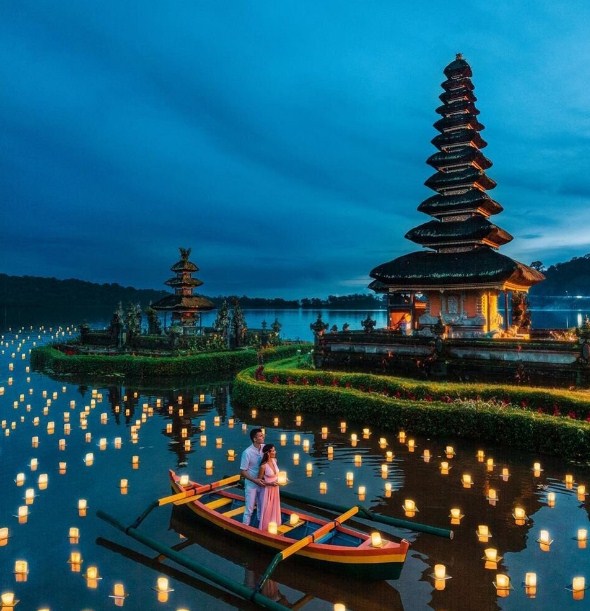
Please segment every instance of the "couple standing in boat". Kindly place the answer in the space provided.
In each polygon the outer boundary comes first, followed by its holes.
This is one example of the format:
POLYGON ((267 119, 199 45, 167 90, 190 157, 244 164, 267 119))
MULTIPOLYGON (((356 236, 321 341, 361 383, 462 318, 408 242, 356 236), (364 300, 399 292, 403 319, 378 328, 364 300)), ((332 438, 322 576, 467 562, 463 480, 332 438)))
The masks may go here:
POLYGON ((261 428, 255 428, 250 431, 251 445, 243 451, 241 456, 240 471, 245 480, 245 509, 242 523, 249 525, 256 506, 259 522, 259 529, 267 531, 269 522, 281 523, 280 497, 278 483, 278 465, 276 459, 276 447, 272 444, 264 444, 265 435, 261 428))

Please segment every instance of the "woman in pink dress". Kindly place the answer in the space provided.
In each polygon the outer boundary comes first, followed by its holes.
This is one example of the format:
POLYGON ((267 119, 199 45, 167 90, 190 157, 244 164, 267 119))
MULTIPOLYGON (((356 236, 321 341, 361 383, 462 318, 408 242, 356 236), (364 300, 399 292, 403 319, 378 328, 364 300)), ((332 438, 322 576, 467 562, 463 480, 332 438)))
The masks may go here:
POLYGON ((264 531, 268 531, 268 524, 274 521, 277 525, 281 525, 280 492, 279 494, 278 474, 279 470, 276 458, 276 449, 274 444, 267 444, 262 448, 263 456, 259 472, 259 478, 264 479, 265 483, 260 511, 259 528, 264 531))

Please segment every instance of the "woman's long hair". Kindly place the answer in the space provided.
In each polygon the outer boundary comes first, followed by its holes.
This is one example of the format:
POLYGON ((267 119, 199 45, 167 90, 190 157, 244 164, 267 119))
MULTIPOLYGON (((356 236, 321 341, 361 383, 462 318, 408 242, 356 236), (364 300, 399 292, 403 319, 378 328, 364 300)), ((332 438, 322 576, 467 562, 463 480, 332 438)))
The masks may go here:
POLYGON ((262 449, 263 457, 261 462, 261 466, 267 463, 270 457, 270 451, 275 448, 275 444, 269 443, 271 444, 265 444, 262 449))

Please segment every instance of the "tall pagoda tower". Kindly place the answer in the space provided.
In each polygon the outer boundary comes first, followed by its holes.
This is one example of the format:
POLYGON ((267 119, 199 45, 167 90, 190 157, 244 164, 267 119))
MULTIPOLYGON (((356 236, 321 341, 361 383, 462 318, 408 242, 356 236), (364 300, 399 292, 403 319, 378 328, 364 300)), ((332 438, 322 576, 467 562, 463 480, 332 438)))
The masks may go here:
POLYGON ((215 305, 209 300, 200 296, 193 295, 193 290, 204 282, 191 276, 200 269, 194 263, 189 260, 191 249, 180 248, 181 259, 170 268, 176 275, 164 283, 174 289, 174 294, 168 295, 150 306, 157 311, 172 312, 172 324, 181 326, 185 335, 195 335, 197 331, 196 322, 202 312, 214 309, 215 305))
POLYGON ((375 280, 369 285, 374 291, 388 293, 391 304, 398 304, 390 308, 390 328, 402 317, 409 318, 411 328, 424 334, 432 333, 436 325, 445 324, 451 337, 474 337, 508 331, 508 292, 527 292, 530 287, 545 278, 541 273, 498 252, 499 247, 511 241, 512 236, 489 220, 491 216, 500 213, 504 208, 486 194, 497 185, 485 172, 493 164, 480 152, 487 144, 479 134, 485 127, 479 122, 471 68, 460 53, 444 70, 446 79, 442 84, 441 105, 435 110, 442 117, 433 125, 440 133, 431 141, 438 150, 427 161, 436 171, 424 184, 437 193, 420 204, 418 209, 434 219, 410 230, 404 237, 428 249, 402 256, 374 268, 369 275, 375 280), (500 314, 503 300, 504 316, 500 314))

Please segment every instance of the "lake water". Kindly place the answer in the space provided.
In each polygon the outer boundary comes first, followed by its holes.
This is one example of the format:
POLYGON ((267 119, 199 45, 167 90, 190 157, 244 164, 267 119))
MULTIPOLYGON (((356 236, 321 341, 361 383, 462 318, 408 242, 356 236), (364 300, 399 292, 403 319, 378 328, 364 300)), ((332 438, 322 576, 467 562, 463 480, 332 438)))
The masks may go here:
MULTIPOLYGON (((340 421, 304 414, 301 425, 296 425, 293 415, 279 415, 258 405, 257 414, 232 406, 230 384, 172 381, 165 387, 136 386, 90 379, 74 383, 27 371, 31 345, 48 340, 50 332, 4 335, 0 365, 0 421, 0 529, 9 528, 10 537, 0 544, 0 593, 11 592, 21 601, 16 610, 91 611, 116 608, 112 593, 115 582, 123 583, 128 596, 122 605, 126 610, 247 609, 255 607, 170 563, 158 561, 155 553, 95 517, 99 508, 128 525, 156 498, 168 495, 167 470, 172 467, 206 483, 237 472, 238 464, 227 459, 228 448, 240 452, 249 442, 247 431, 251 426, 265 426, 268 441, 277 444, 280 466, 288 471, 290 491, 350 506, 358 504, 358 485, 366 486, 365 506, 385 515, 404 518, 403 501, 413 499, 419 509, 414 521, 455 530, 454 540, 379 525, 384 537, 401 536, 412 542, 400 580, 370 584, 321 573, 291 558, 276 570, 266 592, 287 605, 310 611, 331 610, 337 601, 356 611, 397 610, 582 609, 590 602, 590 592, 579 602, 568 589, 576 575, 590 581, 590 550, 576 540, 578 529, 590 529, 587 497, 576 495, 577 484, 590 485, 590 472, 583 466, 566 465, 558 459, 460 440, 416 438, 414 452, 393 433, 372 429, 366 439, 362 431, 372 423, 350 421, 341 433, 340 421), (158 602, 154 589, 158 576, 169 576, 171 589, 167 602, 158 602), (431 575, 440 562, 451 576, 443 590, 436 590, 431 575), (498 573, 509 575, 512 585, 507 597, 499 597, 493 584, 498 573), (535 598, 529 598, 522 584, 528 571, 536 573, 538 585, 535 598), (83 576, 91 565, 97 566, 103 579, 92 585, 83 576), (13 573, 17 559, 29 562, 26 582, 13 573), (483 560, 485 548, 494 548, 501 558, 493 568, 483 560), (516 507, 523 507, 529 519, 517 525, 513 516, 516 507), (488 526, 491 536, 487 543, 477 539, 479 525, 488 526), (460 508, 463 519, 451 527, 450 508, 460 508), (552 544, 544 551, 537 541, 546 529, 552 544), (80 567, 70 562, 72 552, 80 552, 83 561, 80 567), (24 505, 30 513, 24 524, 16 517, 24 505), (206 459, 214 460, 214 473, 207 475, 204 468, 206 459), (79 541, 70 542, 69 528, 79 528, 79 541), (79 515, 78 500, 87 500, 87 515, 79 515), (463 474, 470 475, 474 484, 467 489, 462 483, 463 474), (328 494, 320 498, 319 482, 327 482, 328 494), (448 474, 441 473, 441 460, 451 463, 448 474), (354 485, 346 485, 346 472, 354 472, 354 485), (28 488, 34 492, 32 505, 25 504, 28 488), (327 445, 334 446, 334 459, 328 460, 327 445), (38 484, 41 473, 48 476, 47 486, 38 484), (445 448, 452 445, 455 453, 447 459, 445 448), (359 443, 353 447, 351 433, 358 433, 359 443), (138 438, 133 440, 132 425, 138 425, 138 438), (24 485, 17 485, 17 474, 24 474, 24 485), (386 450, 394 451, 394 458, 387 463, 386 450), (393 485, 391 496, 385 493, 385 483, 393 485), (128 479, 128 489, 121 490, 121 479, 128 479), (541 471, 533 472, 533 463, 541 462, 541 471), (380 447, 380 437, 386 437, 388 446, 380 447), (573 485, 566 485, 566 475, 572 475, 573 485), (549 503, 549 493, 555 494, 555 505, 549 503), (323 440, 322 426, 330 428, 323 440), (498 502, 490 502, 493 489, 498 502)), ((254 584, 273 556, 187 522, 180 511, 165 506, 153 512, 140 528, 143 533, 170 546, 182 544, 184 553, 225 576, 241 583, 254 584)), ((300 336, 317 313, 298 314, 300 336)), ((350 313, 337 314, 332 324, 354 323, 350 313)))

